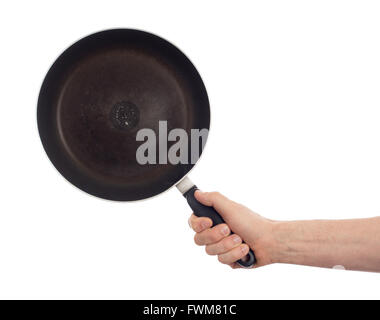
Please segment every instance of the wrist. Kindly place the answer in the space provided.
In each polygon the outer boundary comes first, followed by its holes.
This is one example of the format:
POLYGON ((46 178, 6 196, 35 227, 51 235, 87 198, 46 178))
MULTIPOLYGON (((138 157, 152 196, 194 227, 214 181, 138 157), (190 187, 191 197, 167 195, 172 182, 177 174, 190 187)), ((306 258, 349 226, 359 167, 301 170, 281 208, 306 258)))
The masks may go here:
MULTIPOLYGON (((252 241, 252 245, 257 256, 260 266, 275 263, 286 263, 287 259, 287 241, 285 236, 287 227, 286 222, 282 222, 270 220, 265 219, 265 223, 261 224, 260 231, 252 241)), ((255 225, 257 226, 257 222, 255 225)))
POLYGON ((273 221, 272 224, 272 235, 269 248, 268 250, 272 263, 291 263, 292 256, 297 255, 296 251, 292 249, 291 242, 291 238, 292 230, 291 222, 281 221, 273 221))

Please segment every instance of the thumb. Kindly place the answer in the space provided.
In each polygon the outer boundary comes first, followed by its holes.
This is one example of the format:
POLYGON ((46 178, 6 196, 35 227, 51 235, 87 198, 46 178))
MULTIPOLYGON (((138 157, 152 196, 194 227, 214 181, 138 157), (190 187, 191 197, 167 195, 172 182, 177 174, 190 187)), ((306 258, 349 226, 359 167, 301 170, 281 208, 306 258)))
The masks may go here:
POLYGON ((197 200, 204 205, 208 206, 212 206, 220 215, 230 228, 232 232, 239 234, 242 239, 245 240, 244 238, 248 238, 252 232, 251 228, 252 222, 250 219, 252 213, 243 206, 229 199, 223 195, 217 192, 202 192, 198 190, 194 193, 196 200, 197 200))
POLYGON ((197 200, 201 203, 207 206, 211 206, 214 207, 217 212, 227 221, 232 212, 231 210, 234 204, 234 202, 230 200, 226 197, 218 192, 203 192, 199 190, 197 190, 194 195, 197 200))

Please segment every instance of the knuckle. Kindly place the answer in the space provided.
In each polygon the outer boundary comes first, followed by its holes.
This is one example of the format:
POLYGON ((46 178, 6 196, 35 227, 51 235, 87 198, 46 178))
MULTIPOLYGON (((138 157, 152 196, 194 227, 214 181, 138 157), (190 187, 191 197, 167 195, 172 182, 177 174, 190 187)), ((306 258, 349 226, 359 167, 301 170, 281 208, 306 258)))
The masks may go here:
POLYGON ((241 259, 244 255, 242 255, 240 250, 236 250, 233 254, 233 261, 235 261, 235 262, 241 259))
POLYGON ((232 247, 229 241, 225 241, 221 242, 219 247, 221 252, 226 252, 232 249, 232 247))
POLYGON ((218 244, 218 251, 221 252, 225 252, 228 248, 226 246, 225 242, 223 241, 219 243, 218 244))
POLYGON ((192 217, 188 220, 189 222, 189 224, 191 228, 195 231, 196 231, 198 224, 197 220, 195 219, 197 218, 192 218, 192 217))
POLYGON ((202 245, 202 243, 200 239, 198 234, 195 234, 194 236, 194 240, 195 244, 200 245, 198 246, 202 245))
POLYGON ((210 246, 206 246, 205 249, 206 253, 209 255, 213 255, 214 254, 212 248, 210 246))
POLYGON ((214 230, 216 229, 212 230, 211 229, 210 236, 210 240, 214 242, 218 241, 220 238, 218 230, 214 230))
POLYGON ((200 226, 198 221, 193 221, 192 223, 192 227, 195 232, 200 232, 201 230, 200 231, 200 226))
POLYGON ((218 261, 223 264, 226 264, 226 261, 224 256, 222 255, 218 255, 218 261))
POLYGON ((221 196, 221 194, 219 192, 215 191, 214 191, 210 193, 210 196, 214 198, 217 198, 221 196))
POLYGON ((200 231, 201 229, 201 231, 209 229, 211 227, 208 218, 199 218, 198 223, 199 221, 198 226, 200 231))

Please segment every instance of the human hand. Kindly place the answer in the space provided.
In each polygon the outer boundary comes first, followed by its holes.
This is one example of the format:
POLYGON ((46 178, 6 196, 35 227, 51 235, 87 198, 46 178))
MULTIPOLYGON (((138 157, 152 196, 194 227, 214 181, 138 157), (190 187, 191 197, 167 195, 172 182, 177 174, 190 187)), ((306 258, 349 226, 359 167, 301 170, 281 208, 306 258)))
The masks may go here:
POLYGON ((195 193, 195 197, 198 201, 207 206, 213 206, 216 211, 220 214, 226 223, 212 227, 212 220, 205 217, 197 217, 193 213, 189 220, 189 224, 196 233, 194 239, 196 245, 204 245, 207 253, 210 255, 217 255, 220 262, 235 268, 240 266, 236 262, 246 256, 250 248, 254 251, 257 261, 254 267, 257 267, 273 263, 272 257, 273 231, 274 222, 268 219, 262 217, 242 205, 230 200, 224 196, 217 192, 202 192, 198 190, 195 193), (234 234, 230 234, 232 230, 234 234))

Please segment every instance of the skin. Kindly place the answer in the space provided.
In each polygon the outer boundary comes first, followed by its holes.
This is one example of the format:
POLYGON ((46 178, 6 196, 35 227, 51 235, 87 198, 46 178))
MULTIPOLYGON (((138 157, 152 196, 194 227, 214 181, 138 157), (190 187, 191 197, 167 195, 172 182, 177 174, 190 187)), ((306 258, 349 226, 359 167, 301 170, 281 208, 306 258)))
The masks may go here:
POLYGON ((239 204, 216 192, 204 192, 196 191, 195 196, 198 201, 207 206, 213 206, 222 217, 226 223, 212 227, 212 222, 209 218, 197 217, 193 214, 189 220, 189 224, 196 233, 194 239, 197 245, 204 246, 208 255, 216 255, 221 263, 226 264, 234 268, 239 267, 236 261, 246 256, 250 247, 255 252, 257 263, 254 268, 274 263, 282 263, 304 265, 331 268, 338 265, 350 270, 354 270, 380 272, 380 217, 364 219, 342 220, 281 221, 275 221, 267 219, 239 204))

